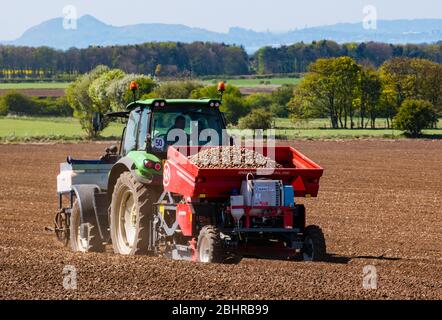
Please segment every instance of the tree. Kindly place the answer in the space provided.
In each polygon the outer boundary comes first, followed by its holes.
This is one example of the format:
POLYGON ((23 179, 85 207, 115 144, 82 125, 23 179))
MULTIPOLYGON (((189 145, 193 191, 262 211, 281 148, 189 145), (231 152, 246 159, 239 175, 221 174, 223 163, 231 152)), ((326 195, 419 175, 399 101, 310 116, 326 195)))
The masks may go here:
POLYGON ((393 89, 388 86, 384 86, 380 96, 378 105, 375 108, 376 116, 386 117, 387 123, 387 127, 390 128, 393 122, 393 119, 397 112, 399 108, 397 104, 397 95, 393 89))
POLYGON ((346 57, 339 58, 319 59, 309 67, 309 71, 299 86, 295 90, 294 98, 290 101, 289 106, 295 118, 303 118, 315 116, 329 116, 333 128, 347 128, 347 118, 350 117, 351 126, 353 129, 354 101, 357 97, 357 91, 361 68, 353 59, 346 57))
POLYGON ((261 129, 266 130, 272 128, 273 117, 271 113, 263 109, 253 109, 250 114, 239 119, 238 124, 239 129, 261 129))
POLYGON ((106 88, 106 93, 110 100, 110 105, 112 110, 117 111, 123 110, 128 104, 132 102, 134 98, 132 93, 130 89, 130 84, 132 81, 136 81, 138 85, 137 98, 142 98, 151 93, 158 85, 150 76, 148 76, 137 74, 127 74, 120 78, 116 79, 110 83, 107 89, 106 88))
POLYGON ((367 112, 370 118, 370 124, 371 128, 375 128, 375 122, 379 112, 379 101, 381 96, 382 88, 382 82, 380 76, 376 71, 366 69, 361 71, 360 90, 360 108, 361 128, 364 128, 365 126, 364 120, 367 112))
POLYGON ((3 109, 3 113, 5 112, 10 114, 19 115, 33 115, 38 114, 38 107, 36 103, 29 97, 20 93, 16 92, 10 92, 1 98, 2 101, 1 104, 4 107, 0 107, 0 109, 3 109))
POLYGON ((245 102, 251 110, 258 108, 263 108, 267 110, 268 110, 271 104, 273 103, 271 94, 263 93, 253 93, 255 94, 251 94, 246 97, 245 98, 245 102))
MULTIPOLYGON (((237 124, 239 118, 244 116, 251 110, 245 102, 239 89, 231 85, 227 85, 225 91, 223 95, 223 100, 220 109, 225 114, 227 122, 231 124, 237 124)), ((207 86, 202 88, 194 90, 191 94, 191 98, 198 99, 204 98, 215 99, 219 99, 220 95, 217 89, 217 86, 207 86)))
POLYGON ((293 96, 294 91, 296 87, 295 85, 287 84, 286 84, 277 88, 277 90, 271 93, 273 103, 286 106, 293 96))
POLYGON ((192 92, 200 89, 204 87, 200 83, 193 81, 167 81, 169 82, 164 82, 159 85, 154 91, 147 95, 145 95, 145 98, 157 98, 178 99, 185 99, 190 97, 192 92))
POLYGON ((319 117, 329 117, 331 123, 331 127, 335 129, 338 128, 338 115, 336 101, 336 87, 333 85, 332 80, 328 75, 332 75, 330 71, 321 75, 317 73, 308 73, 296 89, 293 97, 288 104, 291 118, 295 121, 319 117))
POLYGON ((94 105, 94 109, 101 113, 105 113, 111 110, 111 97, 107 89, 114 82, 119 80, 123 78, 125 74, 122 70, 118 69, 114 69, 103 73, 89 85, 88 94, 91 100, 94 105))
POLYGON ((0 116, 6 116, 8 113, 8 106, 5 102, 5 99, 2 97, 0 97, 0 116))
POLYGON ((6 116, 8 113, 23 116, 61 116, 68 117, 72 116, 72 110, 65 97, 55 98, 35 98, 19 93, 11 92, 0 98, 0 116, 6 116))
POLYGON ((422 129, 431 127, 435 126, 438 120, 437 115, 434 111, 432 104, 429 102, 424 100, 420 100, 406 99, 401 106, 397 114, 394 119, 394 124, 397 129, 402 130, 414 136, 415 136, 421 133, 422 129))
POLYGON ((275 117, 284 118, 288 118, 289 114, 289 110, 286 104, 272 103, 269 108, 269 110, 275 117))
POLYGON ((78 118, 82 127, 86 131, 88 138, 98 137, 99 132, 95 130, 92 124, 94 113, 100 111, 99 106, 95 105, 89 95, 89 88, 91 84, 103 74, 109 71, 109 68, 105 66, 98 66, 92 71, 81 76, 66 89, 66 96, 70 105, 74 111, 74 117, 78 118))
POLYGON ((426 68, 423 72, 424 76, 421 78, 423 83, 421 83, 423 90, 425 98, 432 104, 435 110, 439 116, 442 116, 442 65, 431 62, 427 64, 426 68))
POLYGON ((232 94, 228 94, 224 96, 222 103, 220 107, 220 111, 224 113, 226 118, 227 122, 231 124, 237 124, 239 119, 244 116, 248 114, 250 110, 246 103, 245 103, 243 98, 232 94))
POLYGON ((354 106, 354 101, 357 97, 357 89, 358 91, 361 68, 354 60, 348 57, 340 57, 329 60, 332 65, 333 71, 332 75, 333 79, 333 83, 336 87, 336 100, 339 106, 338 117, 342 128, 347 128, 347 116, 350 120, 350 127, 354 129, 354 121, 353 121, 355 110, 354 106), (342 116, 344 119, 344 123, 342 123, 342 116))
MULTIPOLYGON (((220 98, 220 94, 219 93, 216 85, 214 86, 208 86, 192 91, 191 96, 191 98, 198 99, 205 98, 209 98, 216 99, 220 98)), ((226 84, 226 89, 224 93, 224 96, 229 96, 242 97, 242 95, 238 87, 226 84)))
POLYGON ((262 107, 271 112, 274 116, 283 118, 287 118, 289 115, 289 110, 287 105, 293 96, 295 85, 284 85, 277 88, 278 89, 269 94, 262 93, 252 94, 247 97, 246 100, 247 103, 251 109, 258 108, 262 107))
POLYGON ((435 110, 442 114, 442 65, 424 59, 412 58, 394 58, 384 63, 380 69, 382 79, 386 87, 391 91, 395 92, 396 96, 396 105, 398 109, 405 99, 421 99, 429 101, 434 106, 435 110))

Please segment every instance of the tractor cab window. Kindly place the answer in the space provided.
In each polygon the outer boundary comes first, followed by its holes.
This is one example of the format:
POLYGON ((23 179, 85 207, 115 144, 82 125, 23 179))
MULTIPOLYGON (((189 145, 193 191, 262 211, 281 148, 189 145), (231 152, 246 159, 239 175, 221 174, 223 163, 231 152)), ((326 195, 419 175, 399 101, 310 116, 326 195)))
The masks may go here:
POLYGON ((151 129, 152 145, 152 149, 159 151, 166 151, 167 146, 174 145, 182 146, 187 145, 193 146, 198 145, 220 145, 222 132, 224 125, 221 113, 216 109, 203 106, 191 107, 193 106, 182 106, 178 107, 167 107, 154 110, 151 129))
POLYGON ((140 119, 141 113, 140 109, 135 109, 135 110, 131 112, 128 120, 123 140, 123 155, 127 155, 130 151, 136 150, 137 145, 137 141, 138 125, 140 119))
POLYGON ((148 131, 149 119, 151 113, 150 109, 146 108, 144 108, 141 114, 141 119, 139 123, 138 136, 138 142, 137 147, 138 145, 138 150, 146 150, 147 146, 147 135, 148 131))

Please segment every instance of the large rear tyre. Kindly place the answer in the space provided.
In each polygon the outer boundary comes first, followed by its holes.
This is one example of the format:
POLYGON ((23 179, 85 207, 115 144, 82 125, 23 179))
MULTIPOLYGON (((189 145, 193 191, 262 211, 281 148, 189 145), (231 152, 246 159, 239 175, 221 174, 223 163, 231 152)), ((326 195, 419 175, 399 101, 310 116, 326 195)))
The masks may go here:
POLYGON ((70 220, 70 243, 72 251, 77 252, 105 252, 105 247, 100 236, 98 228, 96 224, 90 223, 81 223, 81 216, 80 208, 78 204, 78 200, 75 200, 71 211, 70 220))
POLYGON ((110 220, 110 232, 113 248, 115 253, 126 255, 137 255, 149 253, 149 242, 153 217, 153 203, 159 198, 159 192, 151 186, 147 186, 140 183, 132 176, 130 172, 123 172, 118 179, 115 185, 112 197, 110 220))
POLYGON ((211 225, 208 225, 203 227, 200 231, 197 244, 198 256, 198 261, 205 263, 220 263, 224 262, 225 258, 225 253, 223 249, 221 240, 220 233, 216 227, 211 225))
POLYGON ((326 247, 325 238, 323 232, 321 228, 315 225, 309 225, 304 230, 304 244, 302 252, 303 252, 303 257, 304 261, 323 261, 326 256, 326 247))

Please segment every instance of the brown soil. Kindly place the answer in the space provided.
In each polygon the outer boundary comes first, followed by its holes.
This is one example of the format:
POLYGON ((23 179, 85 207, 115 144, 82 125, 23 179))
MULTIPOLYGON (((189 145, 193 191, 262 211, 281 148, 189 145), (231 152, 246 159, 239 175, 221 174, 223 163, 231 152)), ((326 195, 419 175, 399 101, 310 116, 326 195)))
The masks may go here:
POLYGON ((45 226, 50 226, 57 206, 55 179, 59 165, 69 153, 76 157, 97 157, 105 149, 105 144, 0 145, 0 299, 103 299, 307 299, 419 299, 442 298, 442 141, 356 141, 334 142, 305 141, 290 143, 323 166, 325 170, 318 198, 301 201, 307 205, 307 223, 320 225, 324 230, 330 255, 327 262, 315 263, 246 259, 237 265, 210 265, 168 260, 161 258, 119 256, 111 253, 95 254, 74 254, 55 240, 54 235, 45 231, 45 226), (378 276, 378 290, 363 290, 363 268, 367 265, 376 265, 378 276), (67 265, 74 265, 78 272, 78 289, 68 291, 63 288, 63 268, 67 265))

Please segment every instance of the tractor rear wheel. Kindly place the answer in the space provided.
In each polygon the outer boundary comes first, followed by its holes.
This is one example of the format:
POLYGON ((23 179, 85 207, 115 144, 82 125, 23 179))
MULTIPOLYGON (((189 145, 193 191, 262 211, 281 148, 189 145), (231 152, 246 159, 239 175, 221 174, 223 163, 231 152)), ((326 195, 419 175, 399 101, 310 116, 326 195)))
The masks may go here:
POLYGON ((70 218, 70 242, 72 251, 77 252, 105 252, 105 247, 100 236, 98 228, 95 224, 91 223, 81 223, 81 214, 79 205, 77 200, 75 200, 71 211, 70 218))
POLYGON ((219 230, 214 226, 208 225, 203 227, 200 231, 197 244, 198 256, 198 261, 205 263, 220 263, 224 262, 225 258, 225 254, 223 249, 219 230))
POLYGON ((110 217, 110 233, 114 252, 120 254, 128 255, 149 254, 149 242, 153 217, 153 207, 152 203, 158 200, 159 196, 159 191, 150 186, 147 186, 136 181, 130 172, 123 172, 118 179, 115 185, 112 197, 110 217))
POLYGON ((326 247, 325 238, 323 232, 321 228, 315 225, 309 225, 304 230, 304 240, 303 255, 304 261, 323 261, 326 256, 326 247))

